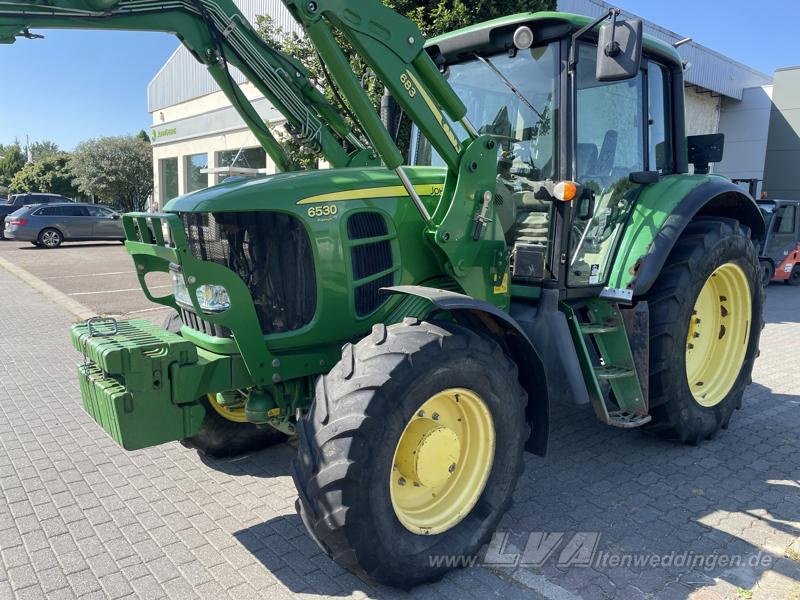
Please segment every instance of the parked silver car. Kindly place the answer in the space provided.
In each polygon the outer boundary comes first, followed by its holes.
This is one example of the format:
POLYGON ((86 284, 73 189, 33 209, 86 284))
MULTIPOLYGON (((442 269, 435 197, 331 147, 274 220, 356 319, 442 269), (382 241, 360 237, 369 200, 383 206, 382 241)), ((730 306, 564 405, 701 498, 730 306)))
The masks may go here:
POLYGON ((35 245, 47 248, 56 248, 66 241, 112 240, 124 241, 125 237, 120 213, 106 206, 91 204, 69 202, 41 205, 25 206, 4 218, 4 237, 13 240, 28 241, 35 245))

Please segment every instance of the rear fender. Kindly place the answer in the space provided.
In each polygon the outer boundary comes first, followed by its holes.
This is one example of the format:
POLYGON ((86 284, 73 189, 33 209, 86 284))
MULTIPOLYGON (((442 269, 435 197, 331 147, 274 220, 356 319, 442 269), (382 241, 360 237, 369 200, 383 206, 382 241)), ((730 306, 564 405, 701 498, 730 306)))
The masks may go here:
POLYGON ((416 296, 428 300, 437 310, 450 313, 457 323, 490 336, 499 342, 517 365, 520 382, 528 395, 528 404, 526 408, 526 416, 531 428, 531 433, 525 449, 540 456, 546 455, 549 433, 549 403, 547 379, 543 363, 534 345, 518 323, 505 312, 486 302, 455 292, 421 286, 395 286, 382 289, 387 293, 416 296))
POLYGON ((608 286, 615 288, 632 288, 636 297, 646 294, 659 275, 673 247, 689 223, 696 217, 716 217, 734 219, 750 230, 751 239, 758 240, 764 235, 765 225, 756 202, 741 188, 724 178, 716 176, 684 175, 673 175, 643 189, 623 234, 608 286))

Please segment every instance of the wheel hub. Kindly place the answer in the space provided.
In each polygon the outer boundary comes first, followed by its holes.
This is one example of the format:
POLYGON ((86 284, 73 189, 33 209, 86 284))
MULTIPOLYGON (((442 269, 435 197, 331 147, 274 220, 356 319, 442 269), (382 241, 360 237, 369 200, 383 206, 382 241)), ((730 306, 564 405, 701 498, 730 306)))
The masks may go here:
POLYGON ((473 391, 462 388, 450 388, 434 395, 422 404, 406 425, 399 439, 395 450, 389 484, 392 505, 398 520, 411 532, 424 535, 440 533, 456 525, 467 516, 480 498, 491 472, 495 448, 495 432, 491 414, 481 397, 473 391))
POLYGON ((456 470, 461 450, 461 444, 457 433, 447 427, 438 425, 433 419, 420 418, 411 422, 397 449, 396 466, 403 476, 426 487, 437 487, 447 482, 456 470))

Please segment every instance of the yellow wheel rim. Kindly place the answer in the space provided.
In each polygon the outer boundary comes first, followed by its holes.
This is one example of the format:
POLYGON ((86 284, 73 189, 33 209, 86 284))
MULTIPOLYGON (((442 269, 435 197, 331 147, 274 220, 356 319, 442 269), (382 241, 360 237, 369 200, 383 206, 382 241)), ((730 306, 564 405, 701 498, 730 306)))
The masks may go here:
POLYGON ((231 407, 226 407, 218 402, 218 394, 208 394, 207 398, 210 405, 215 411, 223 417, 231 421, 238 423, 244 423, 248 422, 246 417, 244 403, 239 406, 231 407))
POLYGON ((483 491, 491 471, 495 452, 495 430, 489 409, 477 393, 463 388, 450 388, 434 395, 425 402, 407 424, 396 446, 390 478, 390 493, 393 509, 400 522, 411 532, 424 535, 441 533, 453 527, 469 514, 483 491))
POLYGON ((739 375, 746 353, 749 339, 752 310, 751 289, 744 271, 735 263, 725 263, 714 271, 703 286, 697 299, 689 324, 686 346, 686 369, 688 385, 696 401, 703 407, 713 407, 722 401, 730 391, 739 375))

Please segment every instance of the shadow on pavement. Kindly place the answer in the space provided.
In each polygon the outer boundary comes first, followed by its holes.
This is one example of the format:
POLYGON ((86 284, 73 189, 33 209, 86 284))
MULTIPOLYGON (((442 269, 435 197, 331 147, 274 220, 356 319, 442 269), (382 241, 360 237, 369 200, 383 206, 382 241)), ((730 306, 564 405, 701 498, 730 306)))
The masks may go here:
MULTIPOLYGON (((582 598, 686 597, 701 590, 724 597, 759 585, 765 598, 783 597, 786 586, 800 588, 800 563, 784 557, 789 545, 800 536, 800 444, 797 433, 800 396, 777 394, 757 383, 748 387, 743 410, 736 412, 728 430, 696 447, 676 445, 647 435, 603 427, 581 407, 554 406, 550 455, 544 460, 530 456, 515 495, 515 505, 503 520, 497 533, 506 536, 505 553, 521 552, 533 533, 562 533, 564 541, 540 564, 509 567, 489 566, 490 571, 502 579, 516 579, 522 569, 582 598), (568 541, 578 533, 598 534, 589 565, 578 566, 562 564, 568 541), (670 556, 685 556, 666 566, 652 567, 647 561, 670 556), (614 566, 612 556, 619 556, 623 564, 614 566), (795 418, 781 418, 781 413, 792 414, 795 418)), ((293 591, 345 596, 359 590, 369 591, 371 587, 338 567, 318 549, 295 514, 281 516, 235 533, 236 538, 282 583, 293 591), (285 547, 287 540, 298 552, 277 554, 270 547, 285 547), (309 590, 309 581, 319 582, 309 590)), ((232 475, 272 476, 286 473, 294 450, 287 445, 238 460, 209 465, 232 475)), ((457 582, 463 571, 448 575, 457 582)), ((399 594, 386 588, 386 595, 399 594)))

